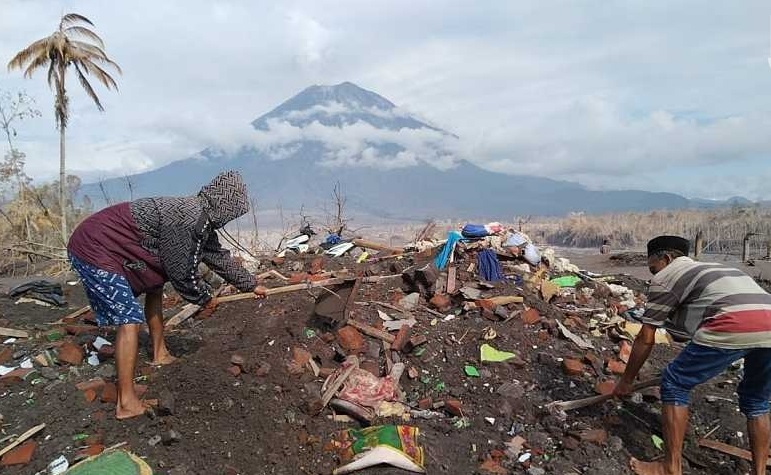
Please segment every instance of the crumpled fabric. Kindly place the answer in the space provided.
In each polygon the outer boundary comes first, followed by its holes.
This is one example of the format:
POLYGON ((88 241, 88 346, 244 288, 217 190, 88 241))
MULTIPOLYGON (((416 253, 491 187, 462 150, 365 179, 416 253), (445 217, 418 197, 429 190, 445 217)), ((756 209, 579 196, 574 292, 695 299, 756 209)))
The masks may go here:
POLYGON ((40 279, 27 282, 14 287, 9 290, 9 297, 14 298, 24 295, 28 297, 58 306, 65 306, 67 303, 63 296, 62 284, 54 282, 40 279))

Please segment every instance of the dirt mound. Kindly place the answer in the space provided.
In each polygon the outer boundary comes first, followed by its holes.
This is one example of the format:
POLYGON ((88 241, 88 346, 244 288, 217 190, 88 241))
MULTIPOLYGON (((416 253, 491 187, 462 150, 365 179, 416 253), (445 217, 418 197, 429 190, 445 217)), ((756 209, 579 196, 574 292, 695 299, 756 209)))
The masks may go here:
POLYGON ((647 256, 645 253, 631 252, 623 252, 619 253, 613 254, 609 257, 609 262, 615 266, 624 267, 648 266, 647 256))

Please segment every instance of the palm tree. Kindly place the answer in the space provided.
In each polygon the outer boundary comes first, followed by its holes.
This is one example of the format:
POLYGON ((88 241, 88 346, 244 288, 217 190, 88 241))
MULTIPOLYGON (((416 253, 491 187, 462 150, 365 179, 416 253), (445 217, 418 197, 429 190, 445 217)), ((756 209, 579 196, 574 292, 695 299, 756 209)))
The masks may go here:
POLYGON ((108 89, 117 89, 117 83, 104 68, 111 68, 121 74, 121 68, 106 56, 102 39, 87 26, 94 26, 90 19, 78 14, 70 13, 62 16, 58 30, 46 37, 34 42, 14 56, 8 64, 8 69, 23 69, 25 78, 30 78, 34 72, 47 67, 47 81, 55 96, 54 110, 57 128, 60 134, 60 164, 59 197, 61 212, 61 227, 62 239, 66 245, 68 237, 66 213, 67 204, 65 191, 66 187, 65 164, 65 133, 69 117, 69 100, 65 84, 67 69, 72 66, 81 85, 100 111, 105 110, 86 76, 93 76, 108 89))

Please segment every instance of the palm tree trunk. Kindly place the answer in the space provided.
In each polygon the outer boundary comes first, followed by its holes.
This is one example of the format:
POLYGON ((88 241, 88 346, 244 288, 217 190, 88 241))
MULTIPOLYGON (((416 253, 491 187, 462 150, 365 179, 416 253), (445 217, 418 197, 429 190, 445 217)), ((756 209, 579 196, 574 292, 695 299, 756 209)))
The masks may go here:
POLYGON ((62 241, 65 247, 68 241, 67 216, 67 204, 65 190, 66 185, 65 180, 66 180, 65 161, 65 126, 60 126, 60 169, 59 192, 59 199, 61 214, 61 223, 62 241))

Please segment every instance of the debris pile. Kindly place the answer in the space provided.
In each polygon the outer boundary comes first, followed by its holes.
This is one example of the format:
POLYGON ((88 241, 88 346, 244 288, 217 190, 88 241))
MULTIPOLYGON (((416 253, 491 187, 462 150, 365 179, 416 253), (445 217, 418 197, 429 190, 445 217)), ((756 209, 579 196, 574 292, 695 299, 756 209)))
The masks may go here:
MULTIPOLYGON (((26 333, 0 344, 0 408, 13 434, 42 421, 48 425, 25 440, 14 436, 7 460, 42 471, 50 464, 73 464, 100 454, 109 445, 124 443, 161 473, 252 473, 254 465, 269 464, 271 473, 349 473, 381 463, 420 473, 623 473, 629 453, 642 457, 656 455, 654 412, 658 388, 641 385, 629 401, 604 404, 627 363, 644 304, 644 282, 628 276, 592 274, 536 244, 526 235, 494 223, 465 226, 436 239, 427 227, 410 245, 399 247, 336 235, 316 238, 310 229, 285 242, 278 254, 261 259, 256 270, 271 297, 258 303, 225 287, 219 289, 221 305, 205 313, 169 292, 164 302, 172 351, 185 353, 182 361, 163 369, 140 364, 135 385, 155 409, 141 422, 119 423, 112 418, 115 400, 114 331, 97 327, 87 306, 47 324, 36 324, 22 330, 5 321, 0 329, 26 333), (60 416, 53 408, 64 404, 73 413, 60 416)), ((654 357, 642 376, 649 380, 674 351, 666 334, 660 333, 654 357)), ((733 388, 725 386, 710 406, 731 405, 733 388)), ((725 427, 711 435, 729 441, 725 427)))

